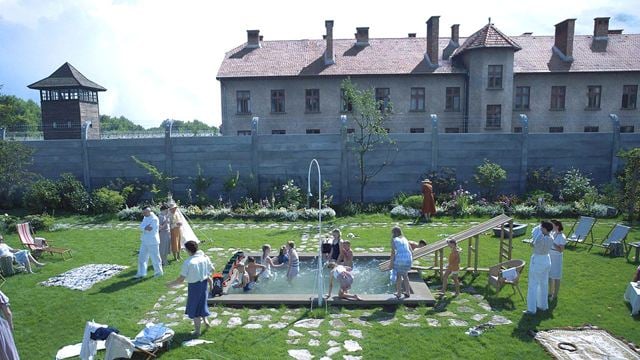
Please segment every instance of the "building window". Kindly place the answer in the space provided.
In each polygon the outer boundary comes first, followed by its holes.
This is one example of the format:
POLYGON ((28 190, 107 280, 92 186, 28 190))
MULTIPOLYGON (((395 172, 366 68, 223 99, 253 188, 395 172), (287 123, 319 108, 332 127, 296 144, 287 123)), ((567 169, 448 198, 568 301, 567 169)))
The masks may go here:
POLYGON ((236 92, 237 104, 237 113, 240 114, 251 114, 250 92, 251 91, 247 91, 243 90, 242 91, 238 91, 236 92))
POLYGON ((503 65, 488 65, 488 84, 487 89, 502 89, 502 81, 503 65))
POLYGON ((550 109, 557 111, 561 110, 565 110, 565 102, 566 86, 552 86, 550 106, 550 109))
POLYGON ((410 111, 420 112, 425 111, 425 88, 411 88, 410 111))
POLYGON ((285 91, 283 90, 271 90, 271 112, 274 113, 284 113, 285 111, 285 91))
POLYGON ((251 130, 238 130, 237 133, 238 136, 250 136, 251 134, 251 130))
POLYGON ((388 135, 390 132, 390 128, 384 128, 384 130, 388 135))
POLYGON ((636 109, 637 100, 638 86, 636 85, 623 85, 622 105, 622 109, 636 109))
POLYGON ((375 91, 375 99, 378 104, 380 112, 381 111, 387 110, 389 106, 390 96, 390 89, 388 88, 376 88, 375 91))
POLYGON ((341 112, 345 113, 348 112, 352 112, 353 110, 353 105, 351 101, 347 96, 344 89, 340 89, 341 105, 341 112))
POLYGON ((347 134, 350 134, 355 133, 355 129, 353 128, 348 128, 347 130, 347 134))
POLYGON ((522 127, 520 126, 515 127, 513 129, 513 133, 522 133, 523 131, 522 127))
POLYGON ((52 123, 52 128, 55 129, 57 128, 57 123, 55 122, 52 123))
POLYGON ((629 126, 630 125, 626 126, 621 126, 620 129, 620 133, 633 133, 634 131, 634 126, 629 126))
POLYGON ((486 112, 486 129, 497 129, 501 128, 501 105, 487 105, 486 112))
POLYGON ((272 135, 281 135, 286 134, 286 130, 273 130, 271 131, 272 135))
POLYGON ((445 110, 448 111, 460 111, 460 87, 447 87, 446 90, 446 97, 445 110))
POLYGON ((593 110, 597 110, 600 109, 601 91, 601 86, 588 86, 588 92, 587 94, 588 98, 587 109, 593 110))
POLYGON ((599 132, 599 127, 597 126, 585 126, 584 128, 584 132, 599 132))
POLYGON ((320 134, 320 129, 306 129, 306 134, 320 134))
POLYGON ((445 128, 445 133, 460 133, 460 129, 456 127, 449 127, 445 128))
POLYGON ((516 87, 515 100, 515 104, 514 109, 517 110, 529 110, 530 108, 530 87, 516 87))
POLYGON ((78 91, 78 89, 73 89, 69 90, 69 99, 72 100, 78 100, 79 96, 78 91))
POLYGON ((561 126, 556 126, 554 127, 549 127, 549 133, 563 133, 564 131, 563 127, 561 126))
POLYGON ((319 89, 306 89, 305 92, 305 111, 311 113, 316 113, 320 112, 320 107, 319 109, 320 102, 319 93, 319 89))
POLYGON ((424 128, 410 128, 410 133, 425 133, 424 128))

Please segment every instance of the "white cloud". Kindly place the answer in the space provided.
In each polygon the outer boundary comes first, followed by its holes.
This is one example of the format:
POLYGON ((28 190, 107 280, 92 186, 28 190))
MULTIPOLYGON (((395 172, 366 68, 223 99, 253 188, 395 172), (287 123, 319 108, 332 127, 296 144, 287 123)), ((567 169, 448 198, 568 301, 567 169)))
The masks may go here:
MULTIPOLYGON (((630 2, 603 1, 566 2, 546 0, 534 3, 505 1, 455 2, 394 1, 383 6, 371 2, 327 0, 322 2, 278 1, 250 1, 218 2, 201 0, 179 1, 155 1, 151 0, 123 1, 96 0, 92 1, 38 1, 0 0, 0 34, 6 26, 23 33, 28 41, 10 45, 11 54, 25 53, 26 60, 15 56, 0 63, 13 63, 13 71, 23 72, 21 78, 35 81, 49 74, 65 61, 69 61, 89 78, 106 87, 109 91, 101 94, 101 113, 123 115, 147 127, 156 126, 165 118, 189 120, 196 118, 211 124, 220 124, 220 104, 219 83, 214 79, 225 52, 245 41, 246 29, 260 29, 266 40, 285 39, 322 38, 325 18, 335 20, 334 36, 341 38, 352 38, 356 26, 370 26, 371 37, 401 37, 412 31, 423 37, 426 30, 425 21, 432 15, 440 15, 440 36, 448 36, 449 28, 454 23, 461 24, 461 36, 468 35, 485 24, 488 17, 506 34, 516 35, 529 30, 537 34, 553 35, 553 25, 567 18, 577 18, 576 34, 591 34, 594 16, 612 16, 611 28, 624 27, 626 33, 640 32, 640 10, 630 2)), ((0 69, 0 78, 5 78, 6 70, 0 69)))

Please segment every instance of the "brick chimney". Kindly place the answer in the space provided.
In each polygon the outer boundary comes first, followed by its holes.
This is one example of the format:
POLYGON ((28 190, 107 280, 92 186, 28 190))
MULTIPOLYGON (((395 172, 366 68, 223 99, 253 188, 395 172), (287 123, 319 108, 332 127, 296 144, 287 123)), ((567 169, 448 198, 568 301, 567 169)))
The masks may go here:
POLYGON ((431 67, 435 68, 438 67, 438 50, 439 46, 438 42, 439 38, 439 16, 433 16, 426 22, 427 26, 427 48, 425 58, 431 67))
POLYGON ((261 47, 260 43, 261 37, 259 34, 260 30, 247 30, 247 41, 246 48, 257 48, 261 47))
POLYGON ((355 36, 356 40, 356 45, 359 46, 368 46, 369 44, 369 27, 357 27, 355 36))
POLYGON ((443 50, 443 54, 442 59, 444 60, 448 60, 455 50, 455 49, 459 47, 459 24, 455 24, 451 26, 451 37, 449 43, 445 49, 443 50))
POLYGON ((567 19, 555 25, 555 37, 553 49, 553 52, 559 56, 563 61, 568 62, 572 62, 573 58, 572 54, 573 50, 575 23, 576 19, 567 19))
POLYGON ((606 51, 608 40, 609 17, 599 17, 594 19, 594 32, 592 44, 592 51, 602 52, 606 51))
POLYGON ((333 45, 333 27, 334 23, 333 20, 326 20, 325 23, 326 31, 326 35, 325 39, 326 41, 326 47, 324 55, 324 61, 325 65, 335 64, 335 61, 333 45))

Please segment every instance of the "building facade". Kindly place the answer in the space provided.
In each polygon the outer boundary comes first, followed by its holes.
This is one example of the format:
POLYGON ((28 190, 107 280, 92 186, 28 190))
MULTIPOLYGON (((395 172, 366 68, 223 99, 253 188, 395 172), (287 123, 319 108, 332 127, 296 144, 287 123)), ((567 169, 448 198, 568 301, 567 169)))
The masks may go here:
POLYGON ((377 99, 393 102, 393 112, 387 127, 391 133, 431 132, 430 114, 438 114, 438 130, 445 133, 466 132, 485 132, 504 133, 521 131, 520 113, 529 117, 529 132, 602 132, 612 130, 608 114, 618 114, 622 132, 637 132, 640 115, 637 105, 640 66, 640 34, 623 34, 621 30, 609 30, 609 18, 595 18, 593 35, 574 35, 575 19, 568 19, 556 25, 554 36, 535 36, 529 32, 518 36, 507 36, 490 23, 467 38, 459 38, 459 25, 452 26, 450 37, 439 37, 439 16, 427 20, 427 37, 422 39, 411 33, 405 38, 369 39, 368 28, 357 28, 355 39, 333 39, 333 21, 325 21, 326 33, 323 40, 264 41, 257 30, 248 30, 247 42, 226 53, 217 75, 221 87, 222 135, 249 135, 253 117, 260 118, 259 134, 295 134, 338 133, 341 125, 340 115, 346 115, 348 132, 354 126, 349 119, 350 109, 341 96, 340 84, 347 76, 360 88, 372 88, 377 99))
POLYGON ((40 94, 42 118, 42 129, 45 140, 64 139, 81 139, 83 128, 86 127, 86 136, 90 139, 100 139, 99 105, 98 92, 107 90, 105 88, 89 80, 70 64, 66 62, 48 77, 28 86, 29 88, 39 90, 40 94))

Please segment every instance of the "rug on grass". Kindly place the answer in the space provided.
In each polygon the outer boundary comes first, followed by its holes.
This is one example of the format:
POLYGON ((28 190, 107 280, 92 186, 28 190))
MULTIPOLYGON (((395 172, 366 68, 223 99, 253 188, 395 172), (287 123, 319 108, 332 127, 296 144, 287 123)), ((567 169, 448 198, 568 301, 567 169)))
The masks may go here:
POLYGON ((44 286, 61 286, 76 290, 84 291, 90 288, 96 283, 110 278, 127 268, 127 266, 116 265, 112 264, 90 264, 75 268, 70 270, 59 275, 52 277, 47 280, 39 283, 44 286))
POLYGON ((535 338, 551 355, 557 359, 640 359, 640 353, 631 348, 631 346, 622 340, 616 338, 604 330, 591 328, 584 329, 573 329, 569 330, 557 329, 536 332, 535 338))

